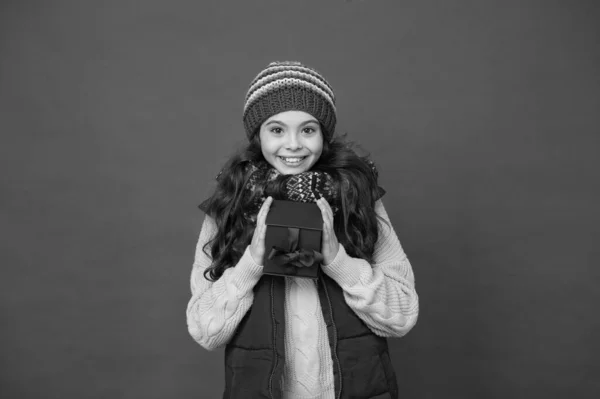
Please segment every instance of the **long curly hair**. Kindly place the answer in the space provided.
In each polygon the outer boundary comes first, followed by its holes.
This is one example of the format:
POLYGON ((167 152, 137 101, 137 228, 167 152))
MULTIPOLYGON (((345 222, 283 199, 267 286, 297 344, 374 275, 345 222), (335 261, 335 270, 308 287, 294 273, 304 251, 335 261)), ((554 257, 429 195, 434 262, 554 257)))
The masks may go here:
MULTIPOLYGON (((250 243, 255 229, 255 223, 251 223, 243 216, 244 210, 258 198, 264 195, 277 199, 281 197, 280 191, 286 185, 281 183, 286 176, 281 176, 266 187, 264 193, 257 189, 249 195, 244 190, 250 176, 247 166, 253 162, 266 162, 262 154, 259 137, 255 135, 246 147, 234 154, 226 163, 217 179, 217 187, 212 196, 203 203, 202 209, 215 220, 218 232, 203 248, 204 253, 212 258, 213 263, 203 272, 208 281, 217 281, 227 268, 235 266, 250 243)), ((357 153, 355 144, 346 140, 344 135, 330 142, 324 141, 321 156, 311 169, 328 173, 333 177, 337 184, 340 211, 334 216, 334 229, 339 242, 350 256, 371 261, 378 235, 378 220, 386 221, 377 215, 374 209, 375 202, 379 197, 379 188, 377 184, 377 177, 367 162, 367 156, 362 156, 357 153)))

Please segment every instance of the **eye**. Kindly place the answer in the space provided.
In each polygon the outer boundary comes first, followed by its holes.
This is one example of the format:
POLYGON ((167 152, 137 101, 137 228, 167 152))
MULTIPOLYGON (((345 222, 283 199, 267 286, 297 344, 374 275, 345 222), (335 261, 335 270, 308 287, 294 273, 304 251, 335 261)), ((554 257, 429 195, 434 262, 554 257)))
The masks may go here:
POLYGON ((280 127, 272 127, 269 131, 276 134, 281 134, 283 131, 284 130, 280 127))
POLYGON ((304 127, 302 131, 303 133, 307 134, 311 134, 316 133, 317 130, 313 127, 304 127))

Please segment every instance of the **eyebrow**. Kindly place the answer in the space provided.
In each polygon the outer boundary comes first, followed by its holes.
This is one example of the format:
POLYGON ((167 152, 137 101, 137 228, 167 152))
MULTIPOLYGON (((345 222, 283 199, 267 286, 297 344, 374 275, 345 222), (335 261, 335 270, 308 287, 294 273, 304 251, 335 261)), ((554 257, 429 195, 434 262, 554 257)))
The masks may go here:
MULTIPOLYGON (((278 120, 271 120, 264 125, 267 126, 268 126, 272 124, 279 124, 284 126, 288 126, 283 122, 278 120)), ((319 122, 315 119, 310 119, 312 120, 308 120, 300 124, 301 127, 310 123, 317 123, 319 122)))

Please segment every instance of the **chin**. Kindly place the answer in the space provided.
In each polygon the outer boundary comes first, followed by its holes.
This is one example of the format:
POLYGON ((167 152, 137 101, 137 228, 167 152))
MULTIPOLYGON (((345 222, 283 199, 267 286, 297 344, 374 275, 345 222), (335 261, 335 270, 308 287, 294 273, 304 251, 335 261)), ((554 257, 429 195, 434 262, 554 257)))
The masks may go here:
POLYGON ((294 168, 282 167, 280 166, 276 168, 281 174, 286 175, 290 175, 299 174, 305 172, 310 169, 304 168, 294 168))

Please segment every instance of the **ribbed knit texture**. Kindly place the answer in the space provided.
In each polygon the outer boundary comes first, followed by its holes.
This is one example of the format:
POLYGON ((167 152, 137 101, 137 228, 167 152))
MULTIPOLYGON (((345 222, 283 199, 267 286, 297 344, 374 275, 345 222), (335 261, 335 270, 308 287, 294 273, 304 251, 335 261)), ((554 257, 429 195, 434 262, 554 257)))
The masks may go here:
POLYGON ((332 359, 325 322, 321 309, 317 288, 314 280, 302 278, 286 277, 285 320, 285 350, 286 360, 282 382, 284 394, 284 398, 302 399, 333 398, 334 390, 334 385, 332 359))
POLYGON ((303 111, 312 115, 321 123, 326 140, 331 140, 335 131, 336 117, 335 96, 332 88, 323 77, 315 70, 295 61, 271 62, 265 69, 261 71, 251 83, 245 99, 243 115, 243 121, 246 133, 250 140, 262 123, 270 117, 284 111, 293 110, 303 111))
MULTIPOLYGON (((331 264, 322 266, 323 271, 336 281, 343 288, 345 301, 376 335, 387 337, 402 337, 416 324, 419 307, 412 268, 393 229, 380 222, 379 238, 375 246, 374 263, 370 264, 364 260, 350 257, 341 245, 337 255, 331 264)), ((253 288, 262 275, 262 266, 255 263, 248 248, 235 267, 227 269, 219 280, 213 283, 203 278, 203 271, 211 264, 211 260, 202 251, 202 246, 217 232, 214 222, 208 215, 204 221, 198 242, 191 278, 192 296, 187 307, 187 323, 190 334, 200 345, 209 350, 224 346, 234 334, 236 327, 247 312, 253 301, 253 288)), ((314 281, 297 278, 286 278, 286 297, 285 301, 286 323, 285 345, 286 363, 282 382, 286 398, 313 399, 328 399, 334 397, 332 360, 326 330, 314 281)), ((380 199, 375 206, 376 213, 389 223, 389 218, 380 199)))

